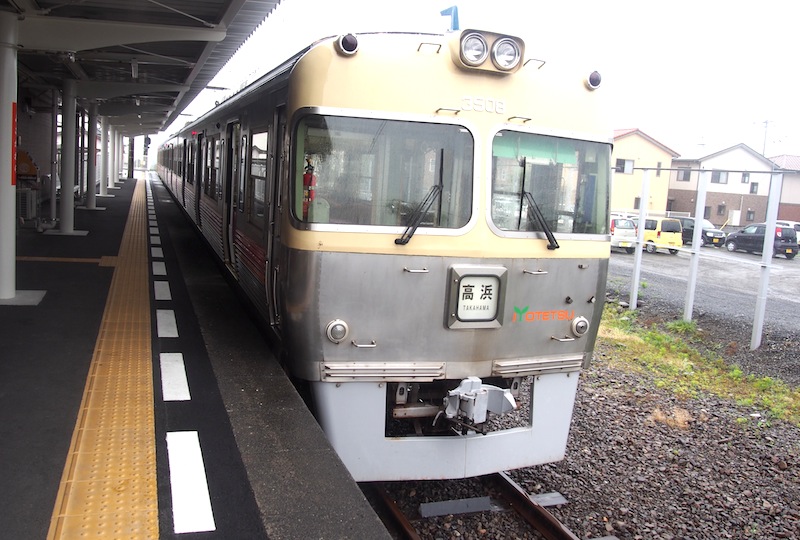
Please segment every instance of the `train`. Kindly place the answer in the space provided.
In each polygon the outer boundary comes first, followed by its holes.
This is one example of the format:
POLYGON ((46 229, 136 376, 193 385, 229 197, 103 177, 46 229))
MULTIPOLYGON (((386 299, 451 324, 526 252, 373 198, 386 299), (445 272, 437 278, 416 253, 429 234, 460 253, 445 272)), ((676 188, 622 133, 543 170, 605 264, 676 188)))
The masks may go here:
POLYGON ((575 68, 575 62, 541 59, 519 37, 495 31, 468 29, 440 33, 384 32, 343 34, 318 40, 164 140, 157 150, 159 177, 278 345, 281 364, 303 392, 322 429, 356 481, 466 478, 557 461, 564 458, 579 379, 591 360, 603 309, 610 248, 611 123, 599 72, 575 68))

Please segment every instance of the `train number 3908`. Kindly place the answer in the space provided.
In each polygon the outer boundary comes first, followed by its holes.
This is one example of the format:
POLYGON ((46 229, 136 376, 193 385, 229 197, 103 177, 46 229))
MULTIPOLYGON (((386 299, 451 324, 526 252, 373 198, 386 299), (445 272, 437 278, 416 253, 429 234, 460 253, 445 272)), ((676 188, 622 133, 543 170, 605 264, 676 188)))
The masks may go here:
POLYGON ((464 111, 469 111, 495 113, 501 114, 505 112, 505 101, 489 97, 467 96, 463 96, 461 108, 464 111))

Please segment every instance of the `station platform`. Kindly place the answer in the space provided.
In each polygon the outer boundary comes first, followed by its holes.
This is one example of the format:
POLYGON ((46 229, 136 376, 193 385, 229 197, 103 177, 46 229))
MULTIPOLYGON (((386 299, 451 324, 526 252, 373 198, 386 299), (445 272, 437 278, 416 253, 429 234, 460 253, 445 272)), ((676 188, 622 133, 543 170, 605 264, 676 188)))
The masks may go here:
POLYGON ((132 539, 181 538, 226 539, 391 538, 271 353, 266 340, 155 173, 141 171, 96 201, 98 209, 75 208, 74 228, 79 234, 64 235, 22 226, 17 233, 16 288, 19 296, 41 298, 30 306, 0 300, 0 458, 4 466, 0 481, 0 536, 7 538, 128 538, 132 539))

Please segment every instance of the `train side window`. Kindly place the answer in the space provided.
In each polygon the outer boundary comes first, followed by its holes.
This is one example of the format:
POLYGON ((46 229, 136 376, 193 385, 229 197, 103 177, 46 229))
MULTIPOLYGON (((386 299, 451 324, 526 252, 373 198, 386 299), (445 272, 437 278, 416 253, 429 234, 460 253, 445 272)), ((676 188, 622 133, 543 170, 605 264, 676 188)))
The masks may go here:
POLYGON ((216 200, 220 200, 222 193, 221 168, 222 157, 225 151, 225 139, 215 139, 214 163, 212 173, 212 197, 216 200))
POLYGON ((268 145, 269 141, 267 132, 252 133, 251 164, 250 168, 251 198, 250 221, 262 228, 265 214, 266 192, 269 150, 268 145))
POLYGON ((187 169, 186 180, 188 184, 194 184, 195 161, 196 159, 196 144, 193 140, 188 146, 188 160, 187 169))
POLYGON ((247 174, 246 171, 246 161, 248 148, 247 147, 247 135, 243 135, 241 138, 240 151, 240 155, 235 159, 239 159, 239 165, 238 169, 239 177, 236 181, 238 185, 237 191, 238 189, 237 207, 239 212, 242 213, 245 211, 245 194, 247 174))
POLYGON ((177 177, 182 177, 183 173, 183 160, 184 144, 182 143, 178 143, 175 154, 175 168, 174 172, 177 177))
POLYGON ((205 161, 203 190, 205 194, 214 199, 218 199, 218 183, 220 167, 221 140, 217 138, 208 138, 204 140, 205 152, 205 161))
POLYGON ((203 176, 202 183, 203 191, 207 196, 210 192, 211 176, 211 164, 213 157, 213 139, 209 138, 203 139, 203 176))

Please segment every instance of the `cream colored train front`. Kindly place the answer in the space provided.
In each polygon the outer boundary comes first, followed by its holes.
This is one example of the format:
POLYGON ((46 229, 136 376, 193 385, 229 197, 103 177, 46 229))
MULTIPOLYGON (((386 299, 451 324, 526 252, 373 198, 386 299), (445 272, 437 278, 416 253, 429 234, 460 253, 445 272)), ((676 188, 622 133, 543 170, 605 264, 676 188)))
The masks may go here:
POLYGON ((602 310, 609 253, 608 216, 610 136, 597 73, 576 72, 538 59, 518 38, 469 29, 455 35, 349 35, 317 44, 293 68, 288 97, 291 131, 290 175, 282 234, 286 262, 281 271, 283 332, 295 373, 311 383, 319 421, 356 480, 466 477, 555 461, 564 456, 579 374, 590 359, 602 310))

